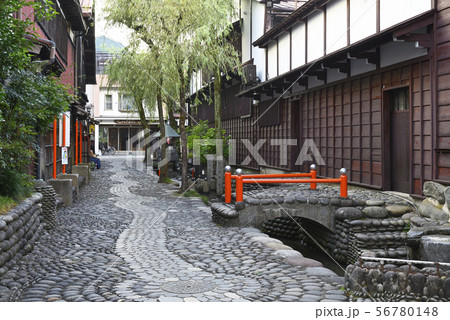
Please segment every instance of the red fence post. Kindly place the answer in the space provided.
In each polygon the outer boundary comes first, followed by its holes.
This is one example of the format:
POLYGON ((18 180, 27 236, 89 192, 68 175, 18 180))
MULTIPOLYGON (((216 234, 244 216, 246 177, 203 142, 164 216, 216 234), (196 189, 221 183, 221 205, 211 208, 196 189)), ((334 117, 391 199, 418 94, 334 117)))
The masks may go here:
MULTIPOLYGON (((61 147, 65 147, 67 145, 65 144, 66 138, 66 116, 67 115, 63 114, 62 123, 62 143, 61 147)), ((62 173, 65 174, 66 172, 66 165, 62 165, 62 173)), ((61 154, 62 156, 62 151, 61 154)), ((61 158, 62 160, 62 157, 61 158)))
POLYGON ((75 141, 76 139, 75 144, 75 165, 78 165, 78 121, 77 119, 75 126, 75 141))
POLYGON ((82 161, 82 147, 83 143, 82 141, 83 137, 82 132, 82 123, 80 120, 79 124, 80 126, 79 130, 80 138, 79 137, 80 141, 80 145, 79 158, 79 162, 81 165, 82 161))
POLYGON ((347 180, 346 169, 344 168, 343 167, 340 171, 341 175, 340 177, 341 181, 340 186, 340 196, 343 198, 347 198, 348 196, 348 189, 347 180))
POLYGON ((237 169, 236 172, 237 175, 236 180, 236 202, 242 202, 243 200, 243 180, 242 171, 241 169, 237 169))
POLYGON ((226 166, 225 169, 225 176, 224 180, 225 184, 225 203, 230 203, 231 201, 231 191, 232 187, 231 168, 230 166, 226 166))
MULTIPOLYGON (((311 179, 316 179, 317 175, 317 173, 315 169, 316 169, 316 165, 314 164, 313 163, 310 167, 311 169, 310 173, 311 175, 311 179)), ((310 185, 310 189, 315 190, 317 189, 317 183, 311 183, 310 185)))
POLYGON ((56 179, 57 169, 57 140, 56 142, 57 136, 57 120, 56 116, 55 116, 53 124, 53 179, 56 179))

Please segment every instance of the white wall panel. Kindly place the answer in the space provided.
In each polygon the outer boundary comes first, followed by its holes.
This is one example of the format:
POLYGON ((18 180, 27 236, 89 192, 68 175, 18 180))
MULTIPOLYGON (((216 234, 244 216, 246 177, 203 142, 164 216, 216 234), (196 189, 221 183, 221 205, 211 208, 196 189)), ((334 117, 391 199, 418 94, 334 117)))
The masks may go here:
POLYGON ((309 76, 308 79, 308 89, 312 89, 311 88, 320 86, 324 84, 324 82, 320 80, 319 80, 314 76, 309 76))
POLYGON ((371 71, 376 70, 376 65, 367 63, 367 59, 353 59, 352 58, 350 67, 351 69, 351 76, 353 76, 371 71))
POLYGON ((292 69, 300 66, 306 63, 305 50, 305 39, 306 41, 305 32, 306 28, 304 23, 300 23, 302 24, 298 24, 292 28, 292 69))
POLYGON ((308 43, 307 52, 307 58, 308 62, 312 61, 323 56, 324 54, 324 12, 316 12, 309 17, 307 22, 308 24, 307 30, 308 34, 307 43, 308 43))
POLYGON ((243 21, 241 28, 242 28, 242 41, 241 39, 242 47, 242 62, 245 62, 251 59, 251 50, 252 42, 250 38, 251 34, 251 21, 252 23, 251 14, 251 0, 242 1, 241 13, 243 21))
POLYGON ((344 73, 340 73, 338 69, 328 69, 327 72, 327 83, 329 83, 340 80, 345 79, 347 76, 348 75, 344 73))
MULTIPOLYGON (((252 3, 252 43, 259 38, 264 34, 264 24, 265 8, 265 4, 254 1, 252 3)), ((266 60, 265 49, 253 47, 252 52, 257 71, 257 77, 262 81, 267 80, 265 75, 266 73, 266 60)))
MULTIPOLYGON (((354 43, 371 35, 376 33, 376 0, 350 0, 350 42, 354 43)), ((392 2, 397 0, 391 0, 392 2)))
POLYGON ((283 33, 279 38, 279 52, 278 50, 279 55, 278 60, 279 58, 279 74, 282 74, 289 71, 290 69, 290 34, 288 33, 283 33))
POLYGON ((427 54, 428 52, 426 48, 416 48, 415 43, 407 42, 393 42, 380 46, 380 66, 381 68, 401 62, 416 58, 427 54))
POLYGON ((337 0, 327 5, 326 24, 326 54, 328 54, 344 47, 347 45, 347 0, 337 0))
POLYGON ((267 71, 268 75, 268 79, 275 77, 278 75, 277 70, 278 54, 277 56, 277 43, 275 42, 271 42, 268 46, 268 69, 267 71))
POLYGON ((385 29, 403 21, 413 17, 428 10, 432 9, 430 0, 380 0, 380 26, 381 30, 385 29))

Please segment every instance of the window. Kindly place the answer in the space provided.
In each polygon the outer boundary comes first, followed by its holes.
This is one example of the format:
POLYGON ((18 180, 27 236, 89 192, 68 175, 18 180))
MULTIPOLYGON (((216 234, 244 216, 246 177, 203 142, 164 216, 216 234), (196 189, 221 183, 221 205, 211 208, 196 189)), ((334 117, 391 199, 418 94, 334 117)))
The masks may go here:
POLYGON ((409 88, 398 88, 400 89, 395 89, 390 91, 390 103, 391 111, 405 111, 409 110, 409 88))
POLYGON ((112 110, 112 95, 105 95, 105 110, 112 110))
POLYGON ((129 95, 121 95, 119 101, 119 111, 131 111, 133 108, 133 100, 131 96, 129 95))

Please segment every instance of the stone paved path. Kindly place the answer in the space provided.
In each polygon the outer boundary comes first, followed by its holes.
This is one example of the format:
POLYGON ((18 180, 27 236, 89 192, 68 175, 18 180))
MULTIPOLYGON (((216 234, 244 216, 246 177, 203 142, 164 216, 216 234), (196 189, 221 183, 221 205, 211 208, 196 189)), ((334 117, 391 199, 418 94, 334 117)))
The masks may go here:
POLYGON ((104 169, 95 172, 93 182, 84 189, 75 204, 58 212, 61 225, 57 230, 45 231, 33 252, 20 260, 16 267, 0 278, 0 301, 236 301, 345 301, 346 297, 340 288, 343 280, 328 269, 319 267, 305 268, 287 264, 282 256, 299 253, 292 251, 285 253, 282 244, 252 228, 222 228, 212 223, 210 209, 198 198, 175 197, 176 187, 157 184, 156 177, 127 165, 123 157, 115 156, 102 160, 104 169))

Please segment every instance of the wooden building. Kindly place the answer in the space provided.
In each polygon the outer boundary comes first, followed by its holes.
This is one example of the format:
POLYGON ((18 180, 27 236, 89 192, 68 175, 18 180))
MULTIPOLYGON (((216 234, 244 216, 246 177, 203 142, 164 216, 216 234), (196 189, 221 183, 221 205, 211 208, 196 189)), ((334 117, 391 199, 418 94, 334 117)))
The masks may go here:
MULTIPOLYGON (((53 125, 45 136, 40 137, 40 151, 37 157, 36 167, 34 171, 36 178, 47 180, 53 178, 53 167, 56 166, 56 174, 63 173, 61 147, 63 146, 62 131, 63 121, 65 125, 65 133, 66 137, 64 146, 68 147, 69 163, 66 167, 66 172, 71 172, 71 166, 79 162, 88 162, 89 127, 90 115, 86 107, 87 102, 86 89, 86 84, 96 84, 95 59, 95 33, 93 0, 71 0, 51 3, 57 14, 50 20, 35 20, 35 28, 37 37, 32 39, 34 45, 31 54, 33 61, 38 61, 42 67, 41 72, 45 74, 54 74, 60 77, 62 83, 68 86, 71 94, 74 94, 74 99, 69 107, 69 111, 65 113, 65 122, 62 115, 56 115, 59 119, 57 123, 57 140, 53 139, 53 125), (79 156, 75 159, 77 152, 74 147, 78 144, 76 137, 83 140, 84 146, 81 160, 79 156), (54 159, 54 150, 52 146, 57 143, 56 163, 54 159), (81 139, 77 134, 81 123, 82 129, 81 139)), ((25 7, 16 14, 21 19, 34 19, 34 15, 31 7, 25 7)))
MULTIPOLYGON (((245 166, 257 170, 272 170, 305 171, 309 162, 299 165, 298 156, 305 141, 314 141, 324 162, 317 167, 319 176, 336 177, 341 166, 347 168, 350 183, 378 189, 392 190, 421 195, 423 184, 427 179, 450 185, 450 0, 310 0, 259 37, 260 30, 267 30, 267 18, 258 28, 254 21, 247 22, 257 12, 270 13, 270 8, 261 9, 265 1, 254 1, 243 1, 243 9, 252 8, 250 15, 243 13, 243 59, 256 66, 257 81, 244 83, 235 80, 224 87, 223 127, 237 142, 237 166, 250 154, 241 139, 248 139, 254 146, 260 138, 267 140, 258 150, 264 161, 264 165, 253 160, 245 166), (287 160, 279 156, 282 147, 273 139, 287 139, 287 160), (250 39, 254 47, 249 49, 245 42, 250 39), (244 34, 250 30, 250 36, 244 34)), ((201 105, 198 109, 200 118, 207 118, 212 109, 201 105)))

